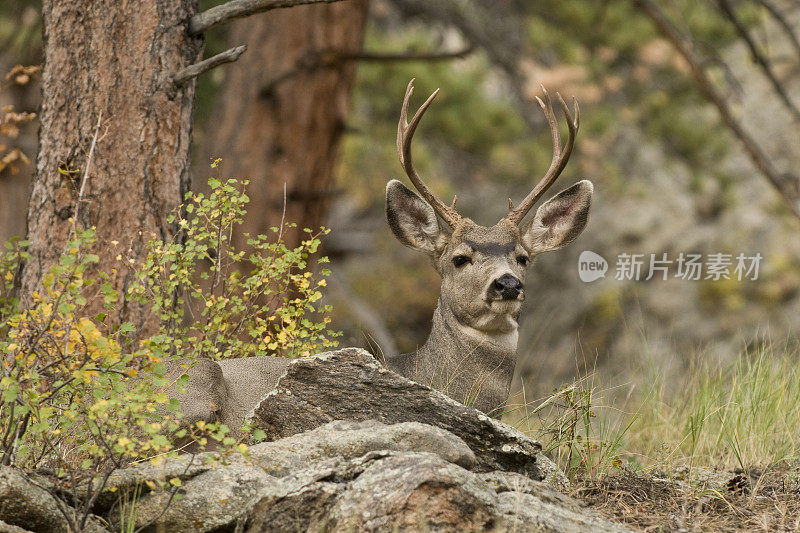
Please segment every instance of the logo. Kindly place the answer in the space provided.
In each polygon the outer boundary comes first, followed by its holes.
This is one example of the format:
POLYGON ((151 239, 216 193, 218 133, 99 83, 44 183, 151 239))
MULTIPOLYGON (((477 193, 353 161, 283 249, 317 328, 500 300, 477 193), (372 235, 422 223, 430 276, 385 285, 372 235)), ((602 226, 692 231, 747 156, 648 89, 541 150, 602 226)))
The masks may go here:
POLYGON ((594 252, 586 250, 580 254, 578 262, 578 271, 581 281, 588 283, 592 282, 604 277, 608 269, 608 262, 601 256, 594 252))
MULTIPOLYGON (((688 253, 680 252, 676 257, 664 252, 659 254, 631 253, 618 253, 613 278, 619 281, 641 281, 677 279, 694 281, 702 280, 718 281, 723 280, 757 280, 764 257, 761 253, 688 253)), ((578 271, 581 281, 588 283, 605 277, 609 267, 608 262, 597 253, 586 250, 580 254, 578 262, 578 271)))

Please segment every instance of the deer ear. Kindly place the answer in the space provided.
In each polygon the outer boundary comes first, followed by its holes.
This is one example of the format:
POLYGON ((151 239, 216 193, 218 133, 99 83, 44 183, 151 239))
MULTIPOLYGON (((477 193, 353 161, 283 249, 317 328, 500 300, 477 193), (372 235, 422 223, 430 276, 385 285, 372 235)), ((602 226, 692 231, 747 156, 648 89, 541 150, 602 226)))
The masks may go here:
POLYGON ((440 226, 434 210, 430 205, 398 180, 391 180, 386 186, 386 214, 388 223, 392 231, 401 243, 411 248, 425 252, 432 255, 437 255, 441 253, 447 243, 447 232, 440 226))
POLYGON ((559 193, 538 208, 533 219, 522 231, 522 242, 531 255, 558 249, 572 242, 583 230, 587 224, 593 189, 591 181, 583 180, 559 193))

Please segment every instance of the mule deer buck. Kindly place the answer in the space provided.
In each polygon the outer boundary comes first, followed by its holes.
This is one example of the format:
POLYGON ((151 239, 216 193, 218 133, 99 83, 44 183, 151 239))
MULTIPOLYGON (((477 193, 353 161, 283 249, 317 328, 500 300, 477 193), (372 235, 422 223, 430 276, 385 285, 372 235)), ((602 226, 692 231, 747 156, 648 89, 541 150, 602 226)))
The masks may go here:
POLYGON ((557 118, 548 94, 538 100, 550 127, 554 153, 548 172, 517 207, 509 200, 509 213, 492 227, 481 226, 456 212, 456 197, 449 207, 433 194, 414 169, 411 152, 411 141, 421 118, 437 94, 438 89, 424 102, 408 123, 407 117, 409 102, 413 89, 413 79, 408 85, 402 107, 397 137, 397 149, 402 166, 421 197, 396 180, 389 181, 386 190, 386 213, 390 228, 402 244, 428 254, 442 279, 441 293, 433 317, 431 332, 425 344, 415 352, 389 357, 387 363, 392 370, 443 391, 454 399, 496 416, 507 400, 515 368, 518 339, 518 317, 525 295, 524 276, 537 254, 561 248, 574 240, 586 226, 593 187, 590 181, 582 181, 560 192, 541 206, 529 222, 521 223, 526 215, 558 177, 568 162, 579 125, 579 109, 575 100, 572 115, 562 97, 557 93, 568 127, 568 139, 562 148, 557 118))
MULTIPOLYGON (((514 208, 509 198, 509 213, 492 227, 484 227, 457 213, 455 197, 451 206, 447 206, 430 191, 412 165, 411 141, 422 116, 438 93, 434 92, 408 122, 407 115, 414 79, 407 86, 398 127, 397 148, 401 164, 422 198, 397 180, 389 181, 386 190, 386 212, 389 226, 401 243, 429 255, 442 278, 441 290, 428 341, 416 352, 388 357, 387 366, 402 375, 441 390, 454 399, 496 416, 507 400, 515 367, 518 338, 518 316, 525 296, 524 277, 536 254, 561 248, 574 240, 586 226, 593 186, 589 181, 582 181, 560 192, 541 206, 529 222, 521 223, 526 215, 562 172, 570 156, 579 124, 579 110, 575 100, 573 114, 558 94, 570 135, 562 147, 557 118, 547 91, 539 101, 550 127, 554 154, 548 172, 520 204, 514 208)), ((238 428, 267 392, 274 389, 290 360, 273 357, 256 357, 218 361, 202 361, 189 371, 189 385, 184 393, 178 395, 186 421, 219 420, 232 429, 238 428)))

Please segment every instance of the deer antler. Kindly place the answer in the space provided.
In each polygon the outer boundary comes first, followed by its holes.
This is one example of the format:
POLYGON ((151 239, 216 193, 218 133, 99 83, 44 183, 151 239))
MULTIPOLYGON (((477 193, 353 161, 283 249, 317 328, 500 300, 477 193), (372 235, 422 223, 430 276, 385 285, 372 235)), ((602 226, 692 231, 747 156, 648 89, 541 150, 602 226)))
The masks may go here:
POLYGON ((536 202, 556 180, 565 167, 569 159, 574 143, 575 136, 579 127, 579 109, 577 101, 573 96, 574 120, 570 113, 567 104, 557 91, 556 95, 561 105, 568 126, 569 134, 566 144, 562 149, 558 123, 550 97, 546 90, 542 87, 544 94, 544 101, 537 96, 537 101, 542 108, 550 127, 553 145, 553 156, 551 164, 546 174, 521 203, 514 209, 509 198, 509 214, 504 218, 518 225, 536 202))
POLYGON ((409 123, 407 119, 407 115, 410 98, 413 92, 414 78, 408 84, 402 106, 397 135, 397 149, 400 162, 412 183, 426 201, 432 206, 435 211, 448 225, 455 228, 461 219, 455 208, 456 198, 454 198, 453 205, 448 206, 435 196, 425 184, 413 167, 411 151, 411 141, 422 116, 440 89, 436 89, 420 107, 414 115, 409 123))

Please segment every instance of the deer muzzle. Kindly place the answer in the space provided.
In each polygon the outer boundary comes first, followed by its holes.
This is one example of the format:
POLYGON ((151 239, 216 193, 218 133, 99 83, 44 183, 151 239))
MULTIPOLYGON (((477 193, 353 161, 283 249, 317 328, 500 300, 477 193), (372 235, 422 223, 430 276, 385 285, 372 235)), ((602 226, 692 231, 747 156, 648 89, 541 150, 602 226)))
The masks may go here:
POLYGON ((502 298, 504 300, 517 300, 522 293, 523 285, 519 279, 510 274, 504 274, 501 277, 494 281, 491 287, 491 291, 502 298))

